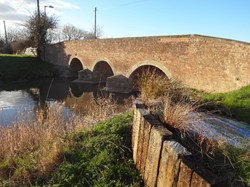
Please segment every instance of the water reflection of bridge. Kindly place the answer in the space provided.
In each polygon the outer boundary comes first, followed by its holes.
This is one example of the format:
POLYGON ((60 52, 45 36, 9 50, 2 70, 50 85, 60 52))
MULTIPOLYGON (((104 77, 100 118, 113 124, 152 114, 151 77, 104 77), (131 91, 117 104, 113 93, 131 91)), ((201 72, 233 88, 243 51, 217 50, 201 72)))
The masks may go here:
MULTIPOLYGON (((97 97, 107 97, 111 98, 116 101, 120 104, 117 108, 119 111, 119 108, 123 108, 123 104, 124 98, 130 97, 129 95, 123 94, 112 94, 101 90, 103 85, 97 84, 82 84, 72 83, 72 79, 57 79, 45 79, 30 81, 5 81, 1 82, 0 89, 0 95, 1 99, 0 104, 0 125, 8 125, 14 122, 24 119, 35 119, 37 111, 41 110, 46 114, 50 106, 53 107, 57 100, 58 104, 63 107, 63 109, 65 116, 65 121, 72 112, 82 113, 82 109, 88 111, 92 108, 96 108, 100 101, 103 101, 103 99, 97 99, 97 97)), ((68 120, 71 118, 69 116, 68 120)))
POLYGON ((117 102, 122 102, 124 98, 126 98, 130 96, 127 94, 117 94, 113 93, 111 94, 102 90, 103 87, 104 89, 105 83, 101 84, 76 83, 72 83, 72 79, 70 79, 52 78, 54 79, 46 79, 39 83, 39 82, 35 84, 32 88, 36 88, 40 90, 39 91, 35 91, 35 89, 27 89, 30 91, 28 91, 32 96, 35 100, 40 100, 40 102, 44 102, 47 100, 54 100, 63 101, 67 98, 72 97, 78 98, 83 97, 88 93, 89 94, 87 95, 92 94, 93 98, 97 99, 99 97, 107 97, 112 96, 113 99, 119 101, 117 102))
POLYGON ((65 78, 53 78, 51 79, 44 79, 26 82, 16 81, 15 82, 11 81, 7 81, 1 85, 1 89, 4 90, 8 91, 19 90, 25 90, 34 100, 35 101, 41 101, 43 102, 47 100, 56 100, 63 101, 68 97, 75 97, 77 98, 82 96, 87 93, 88 93, 92 94, 94 98, 101 97, 106 97, 110 95, 112 95, 116 100, 123 97, 127 97, 130 95, 124 94, 110 94, 102 90, 103 87, 104 89, 105 83, 99 84, 77 83, 72 83, 73 79, 65 78))

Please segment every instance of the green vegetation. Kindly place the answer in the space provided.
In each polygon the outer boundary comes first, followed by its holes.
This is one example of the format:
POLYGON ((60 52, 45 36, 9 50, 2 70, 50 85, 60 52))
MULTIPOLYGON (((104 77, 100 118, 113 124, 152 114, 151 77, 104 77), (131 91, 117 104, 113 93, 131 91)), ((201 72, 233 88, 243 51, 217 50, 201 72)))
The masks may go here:
POLYGON ((92 131, 79 133, 73 136, 74 142, 74 147, 66 152, 64 156, 64 162, 60 164, 49 183, 49 185, 62 186, 98 186, 102 187, 109 186, 141 186, 141 180, 137 171, 135 170, 132 158, 131 147, 131 125, 133 116, 131 112, 123 115, 117 116, 110 120, 99 124, 92 131))
POLYGON ((227 147, 222 148, 223 155, 228 159, 233 169, 233 172, 231 176, 229 175, 230 178, 232 182, 231 186, 250 186, 250 151, 245 149, 241 149, 230 146, 225 146, 227 147))
POLYGON ((155 70, 148 69, 139 75, 138 82, 139 89, 141 94, 141 98, 144 103, 148 106, 150 111, 154 114, 161 118, 163 122, 175 128, 185 131, 190 124, 195 120, 198 120, 198 117, 190 116, 190 113, 195 111, 196 107, 190 102, 189 95, 189 91, 183 87, 183 85, 178 81, 172 79, 168 79, 165 75, 161 75, 155 70))
POLYGON ((212 102, 214 106, 218 105, 224 107, 224 110, 229 110, 232 117, 237 119, 238 120, 246 122, 250 124, 250 85, 247 86, 242 88, 238 90, 226 93, 214 94, 202 94, 203 103, 204 102, 212 102))
POLYGON ((38 60, 35 56, 25 55, 6 55, 0 54, 0 79, 31 79, 41 77, 52 77, 55 73, 55 69, 54 69, 52 64, 46 63, 43 62, 38 60))
POLYGON ((69 121, 64 121, 64 111, 61 103, 55 103, 51 106, 47 106, 45 110, 36 110, 36 119, 31 118, 21 120, 7 127, 0 126, 0 186, 30 186, 34 185, 39 186, 99 186, 140 186, 141 181, 139 175, 133 165, 131 149, 131 125, 133 116, 131 112, 115 117, 114 118, 96 125, 100 121, 107 119, 117 114, 118 110, 121 111, 117 105, 109 99, 97 99, 98 106, 94 107, 92 102, 92 109, 86 111, 84 115, 72 115, 69 121))
POLYGON ((148 68, 140 74, 138 74, 138 83, 139 90, 141 95, 140 96, 144 103, 149 103, 153 101, 158 100, 163 97, 167 97, 171 98, 171 101, 176 102, 177 102, 183 99, 183 98, 187 93, 187 91, 179 81, 173 79, 169 79, 163 74, 158 74, 160 73, 155 70, 157 69, 152 69, 148 68))
MULTIPOLYGON (((200 94, 203 102, 205 103, 210 102, 209 107, 210 110, 218 110, 224 115, 235 118, 238 120, 243 121, 250 124, 250 85, 246 86, 241 88, 241 89, 226 93, 214 94, 210 94, 204 93, 200 94)), ((242 149, 223 145, 225 146, 219 147, 233 168, 233 172, 232 181, 233 182, 232 186, 250 186, 250 156, 249 145, 246 145, 246 149, 242 149)))
MULTIPOLYGON (((7 127, 1 126, 0 124, 0 145, 1 149, 0 154, 0 181, 7 186, 24 186, 31 182, 37 178, 45 178, 48 174, 59 161, 62 152, 69 147, 70 143, 69 139, 67 138, 68 134, 77 130, 77 126, 80 124, 81 120, 75 117, 68 123, 64 121, 63 114, 63 107, 59 104, 57 104, 52 107, 50 107, 46 110, 36 110, 36 120, 31 117, 28 119, 23 119, 7 127)), ((82 130, 85 127, 81 127, 82 130)))
POLYGON ((197 112, 204 109, 209 110, 224 110, 223 113, 228 113, 228 109, 232 112, 233 117, 250 123, 250 85, 237 91, 221 94, 207 94, 184 89, 181 84, 158 75, 153 71, 145 71, 139 77, 138 85, 141 92, 142 101, 147 105, 147 108, 163 122, 165 123, 166 127, 176 133, 176 140, 180 142, 194 154, 198 156, 207 168, 218 175, 228 179, 231 186, 250 186, 250 156, 249 145, 243 145, 244 149, 232 147, 226 144, 222 141, 213 141, 213 139, 197 136, 190 136, 186 132, 190 124, 203 120, 205 117, 197 112), (177 133, 180 132, 181 136, 179 138, 177 133), (191 114, 196 111, 196 116, 191 114))

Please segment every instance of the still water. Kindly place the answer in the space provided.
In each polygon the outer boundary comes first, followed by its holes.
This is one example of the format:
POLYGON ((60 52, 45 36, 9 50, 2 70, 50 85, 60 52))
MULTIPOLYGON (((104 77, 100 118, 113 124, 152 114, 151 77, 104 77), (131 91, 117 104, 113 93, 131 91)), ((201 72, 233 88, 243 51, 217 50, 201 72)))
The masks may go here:
MULTIPOLYGON (((70 104, 63 105, 64 109, 65 118, 68 118, 74 111, 73 106, 80 105, 85 105, 89 102, 86 100, 94 99, 98 97, 106 97, 108 93, 103 92, 102 89, 105 86, 102 84, 94 84, 72 83, 73 79, 66 79, 58 78, 54 79, 44 79, 33 81, 28 82, 8 81, 0 81, 0 126, 6 126, 16 121, 29 118, 35 118, 35 111, 48 105, 53 105, 55 102, 60 103, 70 100, 70 104)), ((118 103, 122 103, 129 95, 117 94, 112 94, 112 96, 118 103)))
MULTIPOLYGON (((111 96, 116 102, 121 104, 120 107, 122 108, 125 100, 131 96, 129 95, 109 93, 102 91, 104 84, 92 84, 74 83, 72 79, 44 79, 28 82, 6 81, 0 81, 0 126, 7 126, 16 121, 28 119, 35 119, 37 109, 45 109, 48 105, 52 106, 56 103, 62 103, 65 120, 69 120, 71 115, 76 113, 80 114, 85 112, 97 97, 104 97, 111 96)), ((196 131, 204 136, 208 136, 213 135, 214 139, 222 138, 232 145, 239 145, 246 141, 245 145, 249 146, 250 130, 250 126, 242 122, 235 121, 226 118, 213 115, 207 115, 204 121, 197 124, 192 128, 192 131, 196 131)))

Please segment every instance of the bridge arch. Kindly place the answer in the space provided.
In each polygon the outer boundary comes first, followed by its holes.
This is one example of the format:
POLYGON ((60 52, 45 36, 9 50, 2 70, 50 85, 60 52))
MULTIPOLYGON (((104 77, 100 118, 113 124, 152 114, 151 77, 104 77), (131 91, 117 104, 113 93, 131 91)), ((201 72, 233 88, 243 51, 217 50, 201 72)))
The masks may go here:
POLYGON ((104 59, 100 60, 96 61, 96 62, 92 68, 93 76, 93 80, 96 81, 106 81, 107 77, 113 76, 114 74, 114 73, 111 63, 107 60, 105 59, 103 60, 104 59))
POLYGON ((81 97, 82 96, 84 92, 81 84, 77 84, 71 83, 70 86, 70 92, 71 96, 73 96, 77 98, 81 97))
POLYGON ((127 72, 126 77, 130 78, 132 75, 133 73, 134 75, 135 71, 137 71, 142 68, 153 67, 154 67, 159 70, 161 71, 170 79, 172 78, 172 74, 170 72, 165 66, 160 63, 156 61, 141 61, 143 62, 139 62, 132 66, 132 68, 127 72))
POLYGON ((73 72, 77 72, 84 69, 84 67, 82 63, 81 59, 78 58, 78 57, 74 57, 70 59, 68 65, 68 66, 73 72))
POLYGON ((162 65, 156 62, 148 61, 144 62, 142 62, 138 63, 132 67, 130 71, 128 72, 127 76, 129 79, 129 81, 133 89, 133 91, 139 91, 138 83, 138 79, 143 73, 143 72, 147 71, 154 72, 157 74, 165 76, 169 79, 173 78, 172 77, 171 73, 162 65))

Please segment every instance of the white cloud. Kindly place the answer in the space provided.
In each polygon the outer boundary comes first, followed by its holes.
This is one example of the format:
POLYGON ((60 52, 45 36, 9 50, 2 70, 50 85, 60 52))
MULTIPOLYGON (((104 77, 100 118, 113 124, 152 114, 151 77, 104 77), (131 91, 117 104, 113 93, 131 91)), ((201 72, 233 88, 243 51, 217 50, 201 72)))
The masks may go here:
MULTIPOLYGON (((0 0, 0 20, 12 21, 20 22, 25 21, 25 19, 35 11, 36 11, 37 7, 37 1, 35 0, 0 0)), ((66 9, 79 9, 80 7, 71 3, 67 2, 64 0, 40 0, 40 8, 41 12, 44 11, 44 6, 47 5, 51 5, 55 7, 53 10, 49 10, 54 14, 59 15, 66 9)))

